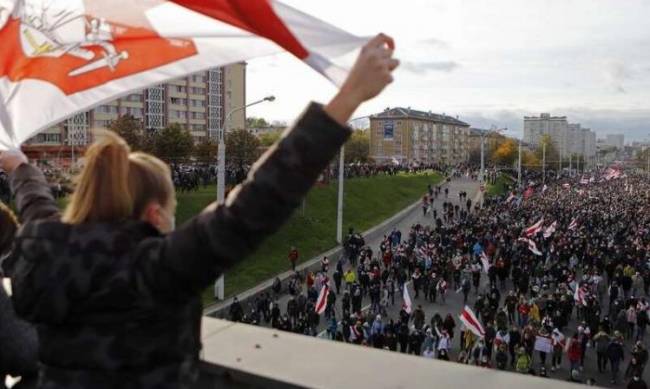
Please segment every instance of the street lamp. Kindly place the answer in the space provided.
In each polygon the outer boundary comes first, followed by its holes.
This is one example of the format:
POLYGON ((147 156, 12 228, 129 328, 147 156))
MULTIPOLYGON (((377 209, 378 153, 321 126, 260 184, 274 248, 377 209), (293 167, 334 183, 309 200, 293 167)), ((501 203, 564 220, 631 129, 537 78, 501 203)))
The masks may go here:
MULTIPOLYGON (((342 146, 339 154, 338 185, 337 215, 337 224, 336 239, 337 243, 342 244, 343 242, 343 213, 344 191, 344 182, 345 152, 345 148, 346 147, 342 146)), ((347 123, 351 125, 353 122, 371 117, 369 115, 365 116, 359 117, 349 120, 347 123)))
POLYGON ((230 118, 234 113, 245 109, 252 106, 266 102, 271 102, 275 101, 275 96, 269 96, 262 99, 240 107, 235 108, 228 112, 225 118, 223 128, 218 130, 218 148, 217 157, 218 161, 217 176, 217 204, 224 204, 225 194, 225 160, 226 156, 225 143, 225 134, 230 118))

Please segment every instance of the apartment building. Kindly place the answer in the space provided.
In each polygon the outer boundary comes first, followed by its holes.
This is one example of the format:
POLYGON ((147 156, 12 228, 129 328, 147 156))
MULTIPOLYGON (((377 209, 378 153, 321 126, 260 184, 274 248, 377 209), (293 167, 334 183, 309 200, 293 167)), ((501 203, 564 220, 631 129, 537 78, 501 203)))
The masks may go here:
POLYGON ((539 147, 541 143, 542 138, 546 135, 550 136, 551 141, 558 152, 564 158, 568 158, 569 155, 581 155, 585 157, 593 157, 596 152, 596 134, 588 128, 584 128, 578 123, 569 123, 566 116, 552 116, 548 113, 542 113, 539 117, 533 116, 528 116, 524 117, 524 142, 529 144, 534 147, 539 147))
MULTIPOLYGON (((215 68, 170 81, 164 84, 137 91, 128 95, 74 116, 42 132, 27 142, 27 147, 34 149, 56 148, 56 146, 75 146, 82 147, 92 142, 90 130, 96 128, 106 128, 115 120, 124 115, 130 115, 142 121, 146 130, 159 130, 171 124, 177 123, 190 131, 194 139, 198 142, 210 136, 216 137, 218 129, 225 124, 225 115, 234 108, 244 106, 246 98, 246 63, 238 63, 224 67, 215 68)), ((227 125, 228 129, 245 128, 246 112, 242 110, 233 114, 227 125)))
POLYGON ((397 108, 388 108, 383 112, 370 116, 370 157, 377 163, 382 164, 397 161, 401 163, 432 163, 455 164, 466 162, 469 157, 469 135, 470 125, 456 118, 443 114, 438 114, 399 107, 397 108))

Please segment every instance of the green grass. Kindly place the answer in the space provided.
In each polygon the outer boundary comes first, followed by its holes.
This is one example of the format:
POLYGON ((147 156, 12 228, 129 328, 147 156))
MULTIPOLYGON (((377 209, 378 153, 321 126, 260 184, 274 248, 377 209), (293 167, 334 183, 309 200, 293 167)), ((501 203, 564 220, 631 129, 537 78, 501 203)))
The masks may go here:
MULTIPOLYGON (((336 246, 336 235, 337 183, 333 182, 326 186, 317 186, 308 194, 304 208, 299 208, 280 231, 266 240, 256 253, 240 262, 225 275, 226 296, 231 296, 250 288, 263 281, 289 269, 289 263, 287 256, 291 246, 296 246, 300 253, 300 260, 305 261, 336 246)), ((427 184, 437 184, 442 178, 438 173, 430 172, 413 175, 382 176, 370 178, 361 178, 346 180, 345 185, 344 218, 344 235, 351 226, 357 231, 364 231, 380 223, 420 198, 425 193, 427 184)), ((216 198, 216 186, 209 186, 194 192, 177 193, 178 206, 176 216, 177 222, 181 224, 200 212, 216 198)), ((213 302, 213 292, 210 288, 203 293, 204 305, 213 302)), ((68 199, 60 199, 58 204, 63 208, 68 199)))
MULTIPOLYGON (((231 296, 248 289, 263 281, 289 269, 287 255, 292 245, 300 251, 300 260, 305 261, 336 246, 337 183, 333 182, 326 186, 314 188, 307 197, 304 209, 299 208, 281 230, 265 241, 256 253, 240 262, 225 275, 225 296, 231 296)), ((439 174, 431 172, 426 174, 387 176, 346 180, 345 184, 344 233, 352 226, 357 231, 364 231, 380 223, 415 201, 425 193, 427 183, 436 184, 442 179, 439 174)), ((197 213, 214 199, 214 186, 194 193, 178 195, 178 205, 177 218, 180 223, 197 213)), ((204 303, 207 304, 213 301, 211 288, 204 293, 204 303)))
POLYGON ((500 174, 496 179, 494 184, 488 184, 486 192, 488 196, 499 196, 504 194, 507 192, 509 187, 513 182, 512 178, 504 174, 500 174))

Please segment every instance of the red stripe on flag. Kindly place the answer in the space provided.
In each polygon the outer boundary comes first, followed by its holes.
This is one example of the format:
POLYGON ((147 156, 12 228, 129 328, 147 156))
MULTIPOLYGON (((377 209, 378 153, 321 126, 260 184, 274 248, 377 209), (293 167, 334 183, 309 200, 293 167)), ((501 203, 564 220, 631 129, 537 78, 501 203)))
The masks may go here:
POLYGON ((171 0, 175 3, 192 10, 271 40, 304 61, 309 55, 307 49, 301 44, 275 12, 268 0, 171 0))
POLYGON ((461 314, 463 318, 479 332, 484 335, 484 330, 483 330, 481 325, 474 320, 474 319, 469 313, 466 309, 464 309, 461 314))

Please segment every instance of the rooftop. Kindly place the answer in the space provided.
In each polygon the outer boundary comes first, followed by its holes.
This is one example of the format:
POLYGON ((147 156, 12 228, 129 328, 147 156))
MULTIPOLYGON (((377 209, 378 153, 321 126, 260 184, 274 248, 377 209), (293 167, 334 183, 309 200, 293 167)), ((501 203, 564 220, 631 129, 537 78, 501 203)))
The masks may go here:
POLYGON ((377 114, 371 115, 370 119, 385 118, 414 118, 438 122, 439 123, 448 124, 466 127, 470 127, 469 124, 451 116, 444 114, 437 114, 430 111, 426 112, 424 111, 414 110, 410 108, 394 107, 396 108, 388 108, 384 111, 377 114))

